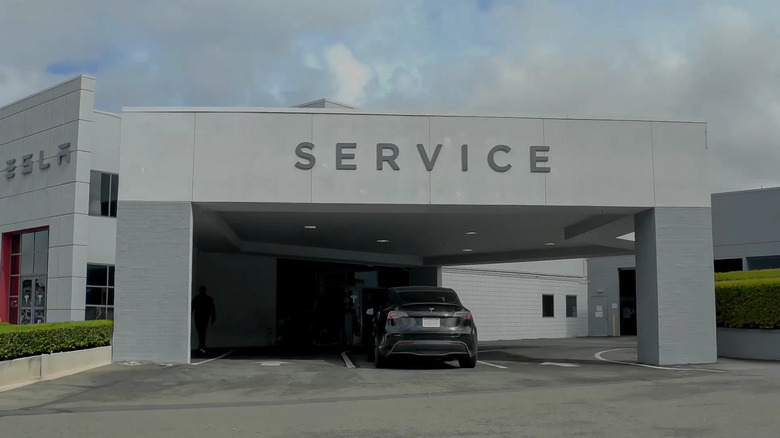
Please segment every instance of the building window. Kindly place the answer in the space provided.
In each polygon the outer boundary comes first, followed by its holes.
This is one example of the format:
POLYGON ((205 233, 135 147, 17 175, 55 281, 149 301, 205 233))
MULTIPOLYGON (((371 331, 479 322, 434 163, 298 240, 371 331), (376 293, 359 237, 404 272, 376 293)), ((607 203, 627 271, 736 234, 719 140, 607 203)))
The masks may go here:
POLYGON ((714 260, 714 271, 717 273, 730 272, 739 271, 743 271, 743 262, 742 258, 737 258, 733 259, 728 259, 714 260))
POLYGON ((774 255, 776 256, 770 256, 746 257, 747 268, 744 270, 755 270, 776 269, 780 268, 780 256, 774 255))
POLYGON ((115 266, 107 265, 87 264, 87 284, 86 293, 85 320, 97 320, 106 319, 113 320, 114 316, 114 288, 115 266))
POLYGON ((554 317, 554 295, 542 295, 542 307, 543 317, 554 317))
POLYGON ((118 183, 118 175, 96 171, 91 171, 90 180, 89 214, 93 216, 116 217, 117 213, 118 183))
POLYGON ((9 319, 12 324, 37 324, 46 322, 47 285, 48 263, 49 235, 48 229, 39 230, 11 235, 10 280, 9 285, 9 319))
POLYGON ((577 318, 577 295, 566 295, 566 317, 572 317, 577 318))

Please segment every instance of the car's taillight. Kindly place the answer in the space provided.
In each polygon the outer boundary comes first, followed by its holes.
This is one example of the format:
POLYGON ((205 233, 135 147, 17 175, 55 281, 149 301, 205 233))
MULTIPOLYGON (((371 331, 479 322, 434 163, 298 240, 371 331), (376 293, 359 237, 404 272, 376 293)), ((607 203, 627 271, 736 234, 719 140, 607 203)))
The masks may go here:
POLYGON ((388 311, 387 319, 390 320, 394 320, 396 319, 408 317, 408 313, 401 311, 390 311, 389 313, 388 311))
POLYGON ((460 312, 456 312, 455 315, 457 317, 463 318, 465 320, 473 320, 473 316, 471 312, 467 311, 464 311, 460 312))

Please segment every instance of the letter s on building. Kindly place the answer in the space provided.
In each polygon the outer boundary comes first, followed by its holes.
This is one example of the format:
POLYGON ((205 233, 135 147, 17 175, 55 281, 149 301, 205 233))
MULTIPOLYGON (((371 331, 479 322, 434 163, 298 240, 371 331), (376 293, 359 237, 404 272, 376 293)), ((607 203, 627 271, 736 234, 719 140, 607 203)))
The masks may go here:
POLYGON ((306 170, 310 170, 314 167, 316 163, 316 159, 313 154, 306 151, 307 150, 312 151, 314 147, 314 144, 307 142, 302 142, 297 145, 295 152, 296 156, 308 162, 304 163, 300 161, 296 162, 295 167, 299 169, 306 170))

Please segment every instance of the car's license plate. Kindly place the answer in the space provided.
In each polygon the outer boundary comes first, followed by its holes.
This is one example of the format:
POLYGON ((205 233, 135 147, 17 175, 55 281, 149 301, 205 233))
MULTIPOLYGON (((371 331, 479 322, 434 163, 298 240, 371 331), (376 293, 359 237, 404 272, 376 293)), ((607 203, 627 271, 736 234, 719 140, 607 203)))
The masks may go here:
POLYGON ((440 319, 438 318, 423 318, 422 321, 422 326, 425 327, 429 327, 433 328, 436 327, 440 327, 440 319))

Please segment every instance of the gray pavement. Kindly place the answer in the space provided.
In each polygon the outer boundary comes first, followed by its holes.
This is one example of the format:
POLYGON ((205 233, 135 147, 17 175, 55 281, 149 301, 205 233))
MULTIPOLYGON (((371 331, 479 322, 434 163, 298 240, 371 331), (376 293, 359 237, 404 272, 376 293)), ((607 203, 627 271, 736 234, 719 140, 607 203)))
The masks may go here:
POLYGON ((460 369, 456 363, 409 362, 378 371, 355 351, 349 355, 358 368, 348 369, 337 352, 304 357, 233 354, 218 360, 187 366, 113 365, 77 375, 0 393, 0 435, 11 437, 176 437, 180 436, 341 437, 452 436, 561 437, 734 437, 779 436, 780 419, 776 412, 780 395, 780 363, 725 360, 705 366, 651 368, 637 366, 634 338, 586 338, 485 343, 481 347, 480 362, 476 369, 460 369))

